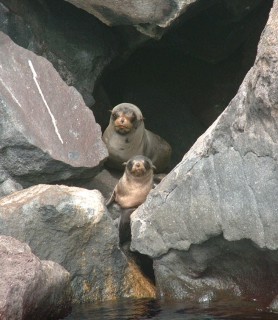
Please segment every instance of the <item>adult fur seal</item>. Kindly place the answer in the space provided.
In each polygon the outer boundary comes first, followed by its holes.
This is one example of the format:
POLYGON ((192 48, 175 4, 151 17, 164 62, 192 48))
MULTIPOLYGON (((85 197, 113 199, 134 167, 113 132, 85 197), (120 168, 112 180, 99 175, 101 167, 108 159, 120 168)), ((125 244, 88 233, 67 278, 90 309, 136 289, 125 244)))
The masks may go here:
POLYGON ((148 194, 153 187, 153 171, 154 167, 151 160, 144 156, 139 155, 131 158, 125 165, 125 171, 123 175, 120 179, 115 188, 110 198, 106 203, 107 207, 114 201, 118 203, 121 208, 121 214, 119 224, 119 232, 120 244, 130 240, 131 236, 130 225, 130 215, 138 206, 144 202, 148 194))
POLYGON ((155 167, 157 173, 165 171, 169 165, 172 151, 170 145, 163 139, 159 136, 146 129, 144 125, 143 115, 138 107, 129 103, 121 103, 113 108, 111 112, 110 122, 103 135, 103 140, 108 149, 109 155, 107 165, 116 169, 122 169, 122 163, 127 161, 132 157, 136 155, 143 155, 149 158, 155 167))

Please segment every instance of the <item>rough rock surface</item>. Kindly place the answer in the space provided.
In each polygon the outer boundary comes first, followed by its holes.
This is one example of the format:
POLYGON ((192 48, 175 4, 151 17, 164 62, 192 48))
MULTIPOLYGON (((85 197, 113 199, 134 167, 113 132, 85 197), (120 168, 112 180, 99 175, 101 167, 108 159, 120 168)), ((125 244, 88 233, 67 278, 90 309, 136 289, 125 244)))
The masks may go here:
POLYGON ((0 186, 0 197, 2 197, 10 194, 19 190, 22 190, 23 188, 20 184, 14 181, 13 179, 9 178, 3 182, 0 186))
MULTIPOLYGON (((122 1, 106 0, 65 0, 85 10, 94 15, 107 25, 135 25, 138 31, 152 37, 160 37, 162 33, 161 30, 168 28, 183 14, 188 12, 191 16, 192 11, 201 10, 208 6, 212 5, 217 1, 210 1, 209 5, 201 2, 200 0, 155 0, 151 1, 141 0, 126 0, 122 1)), ((238 17, 244 15, 259 4, 262 0, 251 1, 253 0, 247 0, 243 1, 233 1, 232 5, 229 1, 225 1, 225 5, 231 13, 231 16, 238 17)))
POLYGON ((93 16, 61 0, 46 0, 40 1, 28 0, 24 1, 18 0, 2 0, 0 4, 0 30, 9 35, 14 42, 23 47, 33 52, 46 58, 52 63, 63 79, 67 84, 75 87, 81 94, 87 106, 91 107, 94 103, 94 97, 92 96, 96 81, 104 69, 118 53, 119 48, 114 34, 110 29, 93 16))
MULTIPOLYGON (((177 283, 171 296, 178 295, 179 286, 186 288, 193 284, 185 277, 200 278, 195 283, 213 291, 214 285, 206 284, 202 279, 215 276, 214 282, 219 281, 221 286, 225 280, 224 274, 214 268, 202 270, 202 275, 196 270, 182 270, 175 261, 181 258, 170 258, 179 254, 176 250, 185 255, 192 244, 203 244, 207 240, 223 234, 228 251, 230 241, 248 239, 258 247, 258 255, 261 248, 268 252, 269 258, 265 263, 268 265, 260 275, 265 278, 265 282, 276 283, 277 289, 278 209, 278 141, 277 137, 278 109, 278 41, 278 2, 274 0, 274 6, 258 47, 258 52, 255 64, 246 76, 237 94, 226 109, 209 129, 197 141, 183 159, 149 196, 146 201, 132 216, 132 248, 155 258, 155 271, 161 296, 164 292, 165 283, 159 283, 159 279, 165 276, 166 268, 170 270, 168 276, 173 275, 176 279, 177 283), (267 267, 277 271, 268 275, 267 267)), ((263 297, 265 288, 260 288, 260 280, 250 272, 250 279, 263 297)), ((241 292, 245 292, 240 280, 243 275, 238 275, 235 280, 241 292)), ((258 267, 258 262, 254 259, 249 269, 258 267)), ((209 250, 205 251, 207 266, 210 259, 209 250)), ((238 259, 238 271, 244 265, 244 261, 238 259)), ((278 294, 275 289, 272 293, 272 299, 278 294)), ((212 248, 217 251, 217 245, 212 243, 212 248)), ((248 253, 246 248, 241 254, 248 253)), ((227 273, 231 271, 227 264, 227 273)))
POLYGON ((57 262, 70 272, 73 292, 75 302, 80 302, 102 300, 109 300, 121 297, 154 297, 155 293, 153 285, 143 277, 140 271, 124 254, 119 247, 119 239, 118 230, 104 204, 103 198, 99 191, 91 191, 81 188, 61 186, 39 185, 15 193, 0 200, 0 234, 10 235, 29 244, 33 252, 41 259, 47 259, 57 262))
POLYGON ((70 284, 70 275, 66 270, 56 263, 51 261, 40 261, 31 251, 28 245, 22 243, 14 238, 0 235, 0 262, 1 268, 0 291, 0 318, 3 319, 19 320, 24 319, 57 319, 66 315, 70 309, 72 294, 70 284))
POLYGON ((0 33, 0 65, 1 69, 0 78, 0 104, 1 108, 0 129, 1 138, 0 147, 0 183, 11 178, 25 187, 36 183, 63 180, 80 175, 91 176, 96 173, 98 167, 107 155, 107 151, 101 139, 101 131, 99 125, 95 121, 94 116, 90 109, 86 107, 80 94, 72 87, 67 87, 51 64, 47 60, 32 53, 14 44, 9 37, 0 33))
POLYGON ((278 266, 278 254, 267 251, 260 250, 252 244, 250 240, 230 241, 225 240, 222 236, 218 236, 198 245, 192 245, 188 251, 170 250, 168 254, 160 257, 154 261, 154 265, 157 287, 159 294, 165 298, 176 299, 185 299, 202 303, 213 301, 234 300, 236 296, 257 301, 258 305, 267 306, 269 305, 277 293, 278 278, 277 274, 278 266))

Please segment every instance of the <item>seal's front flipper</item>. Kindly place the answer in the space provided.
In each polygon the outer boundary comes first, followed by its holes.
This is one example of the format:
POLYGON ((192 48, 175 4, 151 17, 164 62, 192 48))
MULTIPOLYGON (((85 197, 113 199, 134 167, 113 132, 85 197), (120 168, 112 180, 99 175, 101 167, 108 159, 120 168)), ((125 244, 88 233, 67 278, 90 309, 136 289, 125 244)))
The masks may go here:
POLYGON ((106 206, 108 206, 112 203, 114 202, 116 196, 115 189, 114 189, 110 197, 106 202, 106 204, 105 202, 106 206))

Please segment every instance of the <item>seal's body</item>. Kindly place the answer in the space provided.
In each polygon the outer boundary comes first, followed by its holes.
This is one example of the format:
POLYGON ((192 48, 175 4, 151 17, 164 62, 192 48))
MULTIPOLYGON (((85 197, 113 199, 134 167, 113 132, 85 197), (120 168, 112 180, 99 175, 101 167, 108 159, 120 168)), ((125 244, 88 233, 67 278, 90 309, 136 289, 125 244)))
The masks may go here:
POLYGON ((157 172, 163 172, 169 165, 172 151, 170 145, 163 139, 159 136, 146 129, 144 125, 143 116, 139 108, 133 104, 127 103, 123 103, 114 107, 112 111, 109 124, 103 135, 103 140, 107 147, 108 148, 109 156, 107 163, 108 166, 121 170, 122 168, 122 163, 127 161, 132 157, 136 155, 143 155, 151 159, 152 162, 155 167, 157 172))
POLYGON ((148 194, 153 187, 153 171, 154 167, 151 160, 144 156, 139 155, 132 157, 126 164, 125 171, 123 175, 120 179, 115 188, 110 198, 106 203, 108 207, 112 202, 116 202, 121 208, 121 214, 119 224, 119 235, 120 245, 127 241, 130 241, 131 237, 130 222, 130 216, 137 207, 144 202, 148 194))
POLYGON ((108 205, 114 201, 118 203, 121 208, 135 208, 144 202, 148 194, 153 186, 153 171, 154 167, 151 160, 144 156, 139 155, 131 158, 126 164, 125 171, 123 175, 120 179, 113 191, 112 195, 106 204, 108 205))

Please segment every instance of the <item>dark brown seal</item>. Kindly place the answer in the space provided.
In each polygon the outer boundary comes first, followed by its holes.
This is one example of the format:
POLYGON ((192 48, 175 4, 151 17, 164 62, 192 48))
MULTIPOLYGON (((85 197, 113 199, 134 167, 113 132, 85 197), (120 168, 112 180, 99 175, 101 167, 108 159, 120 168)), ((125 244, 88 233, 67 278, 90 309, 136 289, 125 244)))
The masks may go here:
POLYGON ((110 122, 103 135, 103 140, 107 147, 108 148, 109 156, 107 163, 108 166, 121 170, 122 168, 122 163, 127 161, 132 157, 136 155, 143 155, 149 158, 155 167, 157 172, 164 172, 169 165, 172 151, 170 145, 163 139, 159 136, 146 129, 144 125, 143 115, 138 107, 129 103, 121 103, 113 108, 111 112, 110 122))

